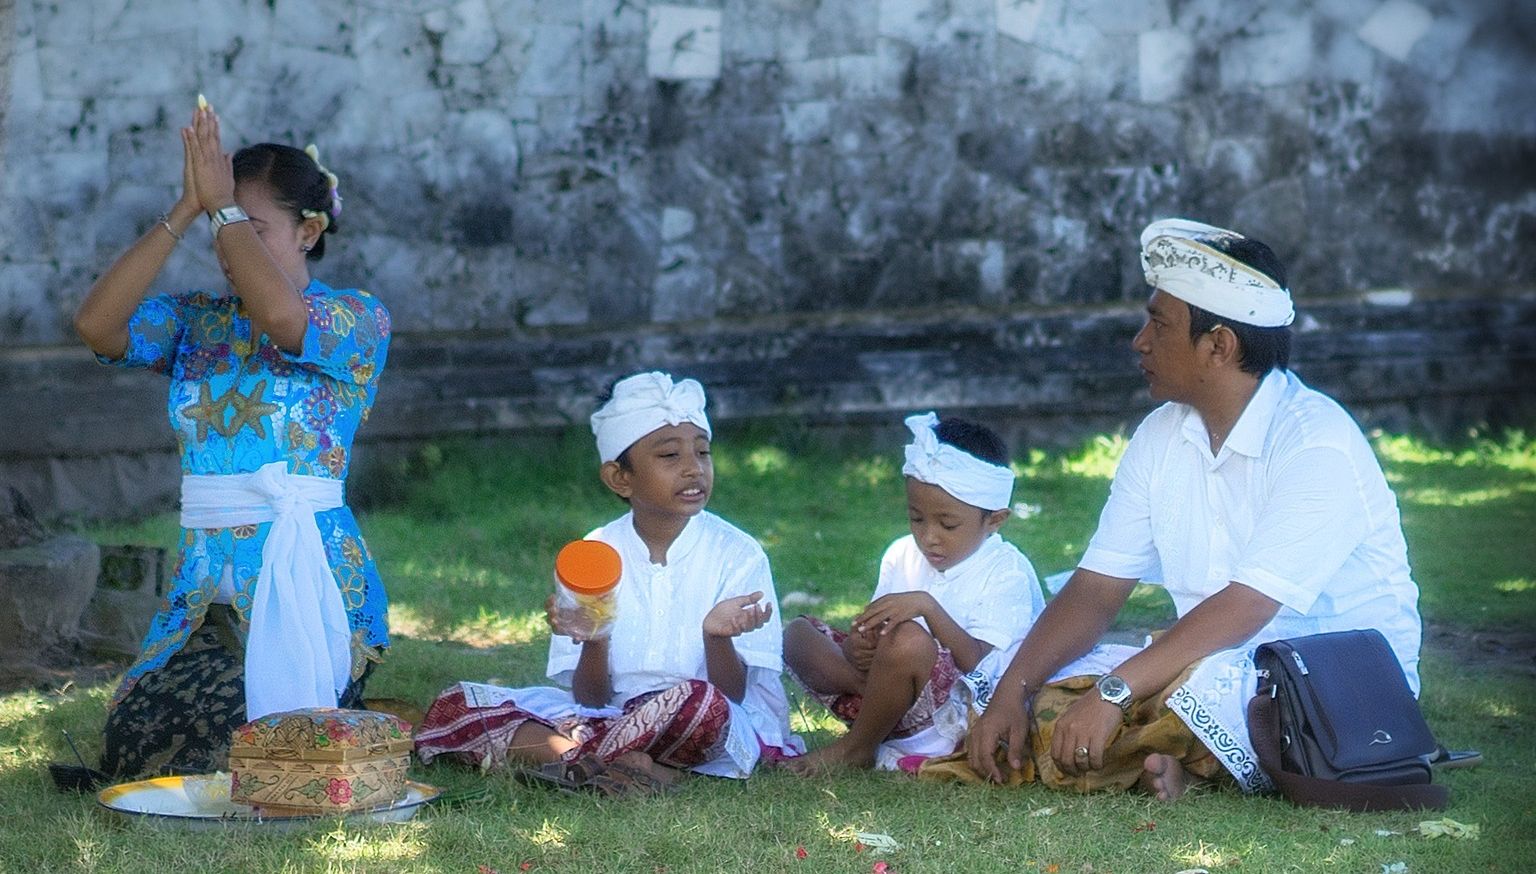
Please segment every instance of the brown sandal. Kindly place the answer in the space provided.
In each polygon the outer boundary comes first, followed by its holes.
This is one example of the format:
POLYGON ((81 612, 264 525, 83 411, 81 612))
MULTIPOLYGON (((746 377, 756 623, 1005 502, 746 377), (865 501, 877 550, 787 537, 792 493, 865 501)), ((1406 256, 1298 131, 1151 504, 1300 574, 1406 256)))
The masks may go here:
POLYGON ((547 763, 536 768, 525 768, 514 772, 514 778, 526 785, 540 785, 569 794, 594 793, 606 798, 644 797, 662 794, 668 786, 640 769, 618 763, 605 763, 593 755, 585 755, 569 762, 561 761, 547 763))

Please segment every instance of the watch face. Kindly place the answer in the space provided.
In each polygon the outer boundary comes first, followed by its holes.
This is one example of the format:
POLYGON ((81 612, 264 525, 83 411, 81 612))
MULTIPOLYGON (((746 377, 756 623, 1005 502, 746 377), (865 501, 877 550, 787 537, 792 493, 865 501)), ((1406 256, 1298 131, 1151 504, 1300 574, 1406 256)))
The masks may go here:
POLYGON ((1099 680, 1098 688, 1102 698, 1113 703, 1120 704, 1129 697, 1130 693, 1128 686, 1122 678, 1114 675, 1106 675, 1099 680))

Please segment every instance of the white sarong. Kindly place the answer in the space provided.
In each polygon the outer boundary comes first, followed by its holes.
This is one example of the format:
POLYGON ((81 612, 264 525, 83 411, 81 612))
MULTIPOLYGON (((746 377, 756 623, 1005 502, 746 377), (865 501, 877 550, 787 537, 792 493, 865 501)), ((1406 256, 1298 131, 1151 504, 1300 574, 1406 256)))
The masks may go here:
POLYGON ((315 518, 317 513, 344 505, 343 481, 288 473, 284 461, 266 464, 253 473, 226 475, 187 475, 183 477, 181 523, 184 528, 226 528, 272 522, 262 553, 262 563, 252 602, 244 663, 247 719, 306 707, 335 707, 351 676, 351 637, 347 615, 315 518))
POLYGON ((1256 692, 1258 677, 1253 658, 1254 646, 1249 646, 1213 653, 1197 664, 1189 679, 1165 700, 1165 704, 1218 759, 1246 793, 1273 791, 1273 783, 1260 767, 1249 737, 1245 708, 1256 692))

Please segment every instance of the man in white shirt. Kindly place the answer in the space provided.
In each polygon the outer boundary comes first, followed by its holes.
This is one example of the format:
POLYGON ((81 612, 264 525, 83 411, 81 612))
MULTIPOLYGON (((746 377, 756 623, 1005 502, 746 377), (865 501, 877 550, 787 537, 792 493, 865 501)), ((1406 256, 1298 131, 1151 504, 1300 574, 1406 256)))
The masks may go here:
POLYGON ((1230 773, 1247 792, 1270 788, 1249 743, 1243 708, 1257 687, 1251 653, 1266 640, 1356 628, 1377 628, 1387 637, 1415 693, 1421 626, 1396 501, 1361 430, 1343 409, 1287 371, 1293 310, 1283 268, 1266 245, 1221 228, 1176 219, 1154 222, 1142 234, 1142 263, 1152 288, 1146 324, 1132 342, 1154 399, 1166 401, 1138 426, 1118 469, 1097 530, 1074 575, 1027 635, 967 740, 967 765, 979 776, 1003 783, 1030 771, 1041 781, 1081 791, 1138 784, 1162 800, 1177 799, 1193 778, 1230 773), (1179 615, 1169 631, 1101 677, 1046 684, 1098 641, 1140 580, 1166 587, 1179 615), (1029 705, 1040 719, 1031 758, 1029 705), (1015 774, 1000 766, 999 749, 1015 774))

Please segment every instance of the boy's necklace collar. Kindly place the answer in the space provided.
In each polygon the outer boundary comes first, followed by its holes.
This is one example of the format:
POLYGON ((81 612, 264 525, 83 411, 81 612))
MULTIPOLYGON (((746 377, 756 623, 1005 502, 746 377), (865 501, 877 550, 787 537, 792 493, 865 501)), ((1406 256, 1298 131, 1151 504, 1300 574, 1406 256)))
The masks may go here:
POLYGON ((648 564, 654 565, 671 566, 675 560, 685 557, 692 547, 698 536, 698 526, 694 523, 704 511, 687 518, 682 528, 672 539, 663 550, 663 560, 657 563, 652 556, 652 546, 641 532, 634 511, 630 510, 630 528, 633 532, 640 549, 644 555, 648 564))

